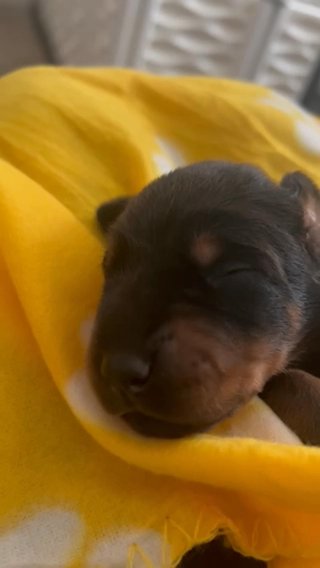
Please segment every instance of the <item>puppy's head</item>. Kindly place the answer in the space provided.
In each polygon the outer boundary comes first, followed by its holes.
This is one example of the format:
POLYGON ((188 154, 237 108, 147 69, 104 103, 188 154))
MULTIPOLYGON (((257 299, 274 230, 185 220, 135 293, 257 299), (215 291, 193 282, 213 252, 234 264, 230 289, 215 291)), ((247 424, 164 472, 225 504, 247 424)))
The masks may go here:
POLYGON ((103 264, 105 283, 97 316, 90 354, 91 375, 95 389, 108 411, 121 415, 135 429, 147 435, 170 437, 201 431, 233 413, 237 408, 262 390, 267 380, 285 367, 302 335, 306 320, 305 303, 314 268, 313 256, 318 245, 314 228, 318 196, 310 181, 299 173, 286 176, 280 188, 254 167, 217 162, 206 162, 179 169, 153 182, 137 196, 103 205, 98 211, 98 219, 103 229, 108 232, 108 248, 103 264))

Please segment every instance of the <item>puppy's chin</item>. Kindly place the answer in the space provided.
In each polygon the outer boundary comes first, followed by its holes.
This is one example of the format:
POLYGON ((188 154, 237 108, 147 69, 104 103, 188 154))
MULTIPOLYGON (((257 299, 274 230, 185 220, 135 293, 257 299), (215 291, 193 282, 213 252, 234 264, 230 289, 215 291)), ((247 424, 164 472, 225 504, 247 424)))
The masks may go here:
POLYGON ((129 426, 137 433, 150 438, 177 439, 204 432, 208 430, 213 424, 204 424, 200 425, 190 424, 178 424, 165 421, 136 412, 132 412, 124 415, 122 417, 129 426))
POLYGON ((176 439, 198 434, 204 433, 208 431, 217 424, 231 417, 237 412, 239 405, 236 405, 224 413, 221 413, 219 417, 211 418, 213 419, 206 422, 196 422, 192 423, 176 422, 137 412, 130 412, 122 415, 122 419, 137 433, 150 438, 176 439))

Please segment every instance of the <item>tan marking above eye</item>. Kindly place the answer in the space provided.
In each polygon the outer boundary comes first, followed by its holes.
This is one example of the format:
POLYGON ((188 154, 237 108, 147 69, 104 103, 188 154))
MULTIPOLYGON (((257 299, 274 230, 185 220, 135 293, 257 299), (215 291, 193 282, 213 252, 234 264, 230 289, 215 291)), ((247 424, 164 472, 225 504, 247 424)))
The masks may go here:
POLYGON ((287 306, 287 311, 289 319, 292 329, 294 332, 299 331, 300 326, 301 328, 301 324, 302 316, 301 311, 298 306, 297 306, 293 303, 292 303, 287 306))
POLYGON ((191 256, 199 265, 204 267, 208 266, 218 259, 222 252, 222 248, 221 245, 216 238, 210 235, 206 234, 202 234, 194 238, 191 247, 191 256))

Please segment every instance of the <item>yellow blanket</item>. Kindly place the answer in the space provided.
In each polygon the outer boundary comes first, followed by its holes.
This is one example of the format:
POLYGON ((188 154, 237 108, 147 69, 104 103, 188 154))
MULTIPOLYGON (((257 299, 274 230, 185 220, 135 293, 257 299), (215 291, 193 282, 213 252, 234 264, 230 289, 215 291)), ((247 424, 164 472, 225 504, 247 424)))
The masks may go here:
POLYGON ((209 78, 162 78, 125 70, 34 69, 20 72, 0 79, 0 423, 0 568, 47 568, 168 568, 175 565, 186 550, 224 530, 232 546, 244 553, 269 560, 271 568, 312 568, 320 566, 320 450, 304 447, 264 404, 256 399, 231 420, 209 433, 181 441, 143 440, 105 413, 92 393, 84 370, 86 349, 102 282, 100 262, 104 245, 94 223, 94 210, 102 201, 126 193, 133 194, 153 178, 177 165, 204 159, 227 159, 259 165, 276 180, 286 172, 300 168, 320 184, 320 129, 315 120, 284 99, 262 87, 209 78))

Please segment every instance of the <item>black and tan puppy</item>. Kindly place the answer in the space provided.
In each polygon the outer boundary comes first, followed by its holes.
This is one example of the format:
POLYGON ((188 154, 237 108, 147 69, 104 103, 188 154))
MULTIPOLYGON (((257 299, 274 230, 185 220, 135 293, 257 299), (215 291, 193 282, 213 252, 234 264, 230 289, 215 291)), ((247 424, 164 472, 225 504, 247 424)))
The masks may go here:
MULTIPOLYGON (((320 227, 320 196, 310 180, 298 173, 287 175, 278 186, 256 168, 220 162, 206 162, 179 169, 153 182, 138 197, 117 200, 102 206, 98 211, 98 220, 103 230, 108 233, 109 246, 103 265, 106 277, 91 347, 91 370, 94 387, 108 411, 120 415, 136 430, 148 436, 177 437, 204 430, 233 413, 256 394, 260 394, 289 426, 307 443, 320 444, 320 382, 314 375, 320 376, 320 227)), ((215 565, 237 568, 265 566, 263 562, 247 559, 225 549, 218 540, 197 551, 193 551, 181 562, 181 568, 204 568, 215 565)))
MULTIPOLYGON (((103 265, 106 277, 91 347, 91 363, 93 383, 98 394, 108 411, 121 415, 134 429, 148 436, 177 437, 204 430, 233 413, 237 408, 262 391, 268 380, 281 374, 291 366, 320 375, 320 287, 317 276, 320 272, 318 213, 320 201, 317 191, 306 177, 299 173, 287 175, 278 186, 257 169, 249 166, 218 162, 204 162, 177 170, 155 181, 134 198, 118 200, 102 206, 98 211, 98 219, 103 229, 108 232, 109 246, 103 265)), ((299 432, 300 406, 294 405, 293 417, 281 401, 282 381, 273 379, 265 393, 266 400, 281 414, 289 413, 289 425, 299 432)), ((320 421, 317 402, 313 411, 303 418, 302 437, 306 442, 317 443, 320 439, 320 421)), ((318 384, 308 377, 308 390, 318 390, 318 384)), ((301 381, 301 372, 292 374, 294 386, 301 381)))

